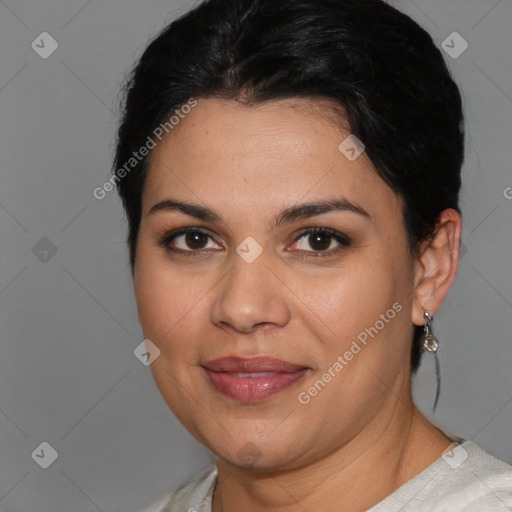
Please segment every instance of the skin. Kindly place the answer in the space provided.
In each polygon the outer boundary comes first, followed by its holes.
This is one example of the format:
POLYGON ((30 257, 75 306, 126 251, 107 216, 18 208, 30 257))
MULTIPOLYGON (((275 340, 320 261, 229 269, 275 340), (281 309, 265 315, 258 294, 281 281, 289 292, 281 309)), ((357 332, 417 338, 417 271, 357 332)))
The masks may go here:
POLYGON ((413 257, 408 249, 400 199, 377 175, 366 153, 350 162, 337 147, 350 132, 342 118, 334 117, 327 101, 298 99, 278 101, 250 107, 228 100, 199 99, 198 104, 154 149, 143 194, 143 211, 137 245, 134 282, 139 318, 145 335, 162 351, 151 367, 156 383, 170 408, 191 434, 214 453, 220 478, 213 499, 212 511, 295 511, 299 509, 327 512, 343 510, 360 511, 373 506, 435 461, 452 442, 416 409, 411 398, 410 351, 413 325, 423 325, 423 310, 436 315, 457 273, 461 218, 452 208, 441 212, 436 237, 422 245, 419 257, 413 257), (303 381, 258 403, 239 402, 220 394, 209 383, 201 367, 206 361, 229 355, 245 356, 268 355, 311 368, 303 381), (377 322, 397 301, 403 308, 305 405, 298 401, 298 394, 309 389, 350 347, 357 335, 377 322), (328 200, 341 197, 361 206, 372 218, 348 211, 334 211, 273 226, 274 219, 286 208, 305 202, 328 200), (199 220, 174 209, 150 213, 150 208, 166 198, 210 207, 223 221, 199 220), (173 229, 201 226, 211 235, 195 241, 178 235, 169 245, 187 252, 203 248, 201 255, 170 253, 158 241, 173 229), (301 232, 310 227, 331 228, 351 238, 347 247, 327 235, 318 242, 301 232), (262 253, 250 264, 237 254, 236 247, 250 235, 262 247, 262 253), (332 252, 327 256, 307 256, 323 248, 332 252))

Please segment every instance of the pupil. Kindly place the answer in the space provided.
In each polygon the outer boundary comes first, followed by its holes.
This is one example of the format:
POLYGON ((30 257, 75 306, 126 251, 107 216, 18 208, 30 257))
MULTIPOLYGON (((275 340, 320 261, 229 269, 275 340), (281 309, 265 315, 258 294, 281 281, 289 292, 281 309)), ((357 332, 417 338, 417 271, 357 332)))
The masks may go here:
POLYGON ((205 243, 206 236, 204 234, 197 232, 191 232, 193 233, 188 233, 186 236, 186 242, 189 247, 195 249, 200 249, 204 247, 205 243))
POLYGON ((319 251, 323 250, 328 249, 328 248, 330 244, 330 235, 318 234, 312 234, 314 235, 310 235, 310 244, 312 248, 319 251), (323 239, 324 243, 321 243, 323 239))

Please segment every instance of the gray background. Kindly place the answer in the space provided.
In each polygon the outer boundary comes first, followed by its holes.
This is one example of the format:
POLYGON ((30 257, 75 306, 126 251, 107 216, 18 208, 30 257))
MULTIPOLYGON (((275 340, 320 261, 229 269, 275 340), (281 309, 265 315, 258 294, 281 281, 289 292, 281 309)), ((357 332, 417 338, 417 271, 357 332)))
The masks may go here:
MULTIPOLYGON (((138 324, 124 239, 126 224, 115 192, 98 201, 91 193, 110 176, 120 83, 150 37, 166 23, 187 10, 194 2, 171 0, 0 0, 0 137, 1 159, 0 215, 1 236, 0 295, 0 508, 5 512, 131 512, 145 506, 212 460, 207 451, 193 440, 168 410, 154 383, 150 371, 132 353, 144 337, 138 324), (43 470, 30 455, 45 440, 59 453, 56 462, 43 470), (60 46, 48 59, 42 59, 30 45, 45 30, 60 46)), ((467 121, 467 151, 462 198, 463 218, 463 255, 458 277, 433 327, 441 342, 442 392, 436 415, 430 413, 435 388, 432 358, 425 357, 414 387, 418 405, 441 426, 473 440, 492 454, 512 463, 511 425, 512 421, 511 266, 512 162, 511 0, 402 0, 393 3, 429 31, 439 46, 455 30, 470 44, 460 58, 445 57, 463 91, 467 121)))

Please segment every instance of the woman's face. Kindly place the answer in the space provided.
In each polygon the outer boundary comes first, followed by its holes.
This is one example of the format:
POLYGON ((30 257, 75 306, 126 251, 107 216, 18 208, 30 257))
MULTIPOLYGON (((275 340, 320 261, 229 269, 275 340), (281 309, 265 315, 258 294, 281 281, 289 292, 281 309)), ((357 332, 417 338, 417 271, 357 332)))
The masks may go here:
POLYGON ((151 367, 156 383, 169 406, 188 430, 219 457, 239 466, 259 468, 290 468, 312 462, 366 433, 376 432, 391 416, 397 397, 408 395, 412 300, 415 264, 408 252, 401 201, 376 174, 365 152, 354 160, 355 152, 339 144, 350 134, 322 112, 320 103, 297 99, 250 107, 230 101, 202 98, 153 151, 143 196, 143 211, 136 253, 134 281, 139 317, 145 336, 161 350, 151 367), (175 206, 176 201, 188 207, 184 210, 175 206))

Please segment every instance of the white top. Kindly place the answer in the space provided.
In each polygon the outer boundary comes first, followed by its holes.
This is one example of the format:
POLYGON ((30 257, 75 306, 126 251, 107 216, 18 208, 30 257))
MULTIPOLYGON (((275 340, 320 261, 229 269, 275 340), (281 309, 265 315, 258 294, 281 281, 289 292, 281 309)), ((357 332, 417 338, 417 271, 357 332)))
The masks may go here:
MULTIPOLYGON (((512 466, 495 458, 470 441, 460 439, 451 451, 445 454, 420 473, 366 512, 369 512, 508 512, 512 511, 512 466)), ((215 467, 210 467, 197 474, 174 491, 167 493, 164 497, 141 512, 211 512, 212 495, 217 481, 217 472, 215 467)))

